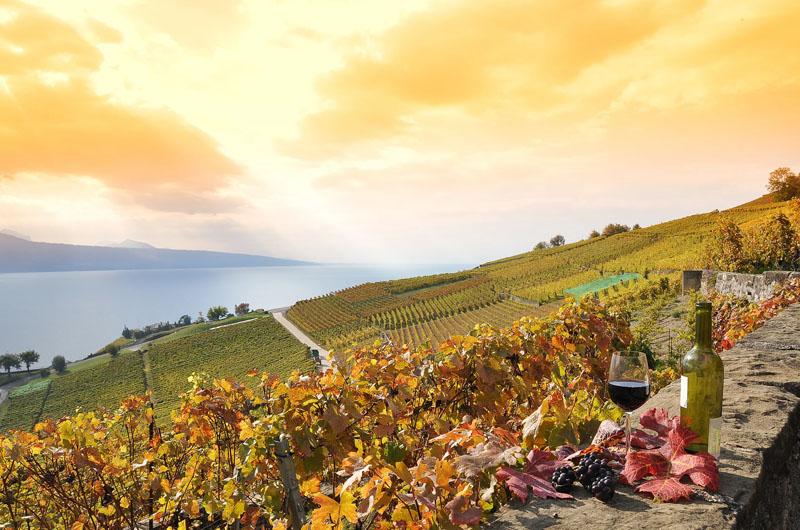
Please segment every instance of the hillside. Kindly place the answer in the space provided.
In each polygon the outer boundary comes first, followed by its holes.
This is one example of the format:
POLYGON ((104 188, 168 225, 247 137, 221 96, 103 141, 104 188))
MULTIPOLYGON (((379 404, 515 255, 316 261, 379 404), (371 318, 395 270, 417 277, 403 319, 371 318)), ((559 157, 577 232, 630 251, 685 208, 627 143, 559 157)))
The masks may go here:
MULTIPOLYGON (((489 262, 470 270, 359 285, 313 299, 297 302, 286 315, 310 336, 334 351, 387 339, 397 345, 430 343, 434 348, 452 335, 468 333, 479 322, 505 327, 523 316, 543 316, 557 309, 567 291, 580 295, 597 291, 601 297, 618 298, 636 283, 644 288, 643 276, 675 276, 678 270, 699 266, 704 239, 723 213, 744 227, 762 222, 786 206, 763 200, 721 212, 700 214, 617 235, 589 239, 555 248, 533 251, 489 262)), ((141 352, 124 352, 114 359, 102 358, 85 368, 52 378, 51 383, 38 383, 18 388, 0 412, 0 428, 26 426, 36 418, 55 417, 71 412, 76 407, 115 406, 124 394, 153 390, 158 416, 163 419, 174 409, 191 373, 203 370, 213 377, 230 376, 241 378, 251 368, 264 369, 285 377, 292 369, 311 370, 313 366, 304 346, 268 315, 251 322, 215 329, 216 323, 195 324, 158 340, 141 352)), ((668 297, 653 305, 651 319, 657 320, 676 310, 668 297)))
POLYGON ((218 327, 202 324, 153 342, 148 348, 138 351, 123 350, 115 359, 106 355, 71 364, 66 374, 37 379, 11 391, 10 399, 0 406, 0 431, 15 428, 31 428, 36 421, 48 418, 56 419, 73 413, 79 407, 85 410, 100 407, 114 408, 127 396, 152 390, 159 423, 168 420, 170 411, 178 407, 180 394, 189 387, 188 378, 195 372, 203 372, 213 377, 234 377, 242 380, 251 369, 265 370, 285 378, 294 370, 306 371, 313 370, 313 363, 304 346, 271 317, 254 315, 254 320, 218 327))
POLYGON ((607 237, 590 238, 563 246, 533 251, 496 260, 462 272, 365 284, 294 304, 287 314, 296 325, 331 349, 366 343, 388 337, 399 343, 419 344, 429 339, 439 339, 450 334, 465 333, 480 321, 503 326, 521 315, 546 313, 568 290, 582 294, 611 287, 656 272, 669 274, 683 269, 700 267, 703 242, 722 215, 745 227, 762 222, 786 207, 786 203, 774 202, 766 196, 731 209, 699 214, 607 237))
POLYGON ((47 243, 30 241, 4 233, 0 233, 0 273, 105 270, 185 268, 239 267, 303 265, 307 262, 265 256, 196 250, 182 250, 151 248, 142 244, 112 247, 47 243))

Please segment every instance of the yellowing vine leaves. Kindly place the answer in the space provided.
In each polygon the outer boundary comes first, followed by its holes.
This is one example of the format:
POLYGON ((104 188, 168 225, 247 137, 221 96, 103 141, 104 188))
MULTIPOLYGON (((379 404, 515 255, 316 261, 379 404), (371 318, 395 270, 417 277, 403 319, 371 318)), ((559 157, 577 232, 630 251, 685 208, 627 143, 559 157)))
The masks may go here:
MULTIPOLYGON (((474 525, 508 499, 508 492, 495 475, 502 466, 506 475, 525 465, 525 449, 589 441, 602 419, 617 418, 620 411, 607 403, 604 383, 611 353, 632 340, 627 322, 588 297, 565 305, 548 319, 522 319, 507 330, 478 327, 468 336, 450 338, 436 352, 424 348, 412 350, 386 345, 336 354, 334 368, 323 374, 294 374, 285 381, 270 374, 255 374, 251 384, 193 376, 167 431, 154 430, 149 396, 131 396, 114 412, 89 412, 38 424, 33 432, 13 432, 0 438, 0 518, 10 528, 141 528, 150 518, 165 527, 180 528, 202 523, 232 524, 237 521, 245 528, 283 528, 289 524, 286 498, 273 446, 282 432, 289 435, 301 491, 310 515, 304 523, 308 528, 454 528, 474 525)), ((550 492, 537 486, 533 494, 546 495, 550 492)))

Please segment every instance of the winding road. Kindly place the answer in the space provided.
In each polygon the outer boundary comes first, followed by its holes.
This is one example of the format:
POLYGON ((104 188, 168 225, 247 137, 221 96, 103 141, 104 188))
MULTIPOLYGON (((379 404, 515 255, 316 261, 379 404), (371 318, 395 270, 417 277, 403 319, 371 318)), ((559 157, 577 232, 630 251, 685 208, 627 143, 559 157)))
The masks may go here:
POLYGON ((273 310, 269 310, 273 317, 301 342, 313 349, 318 349, 321 362, 319 366, 319 371, 324 372, 331 367, 329 352, 316 343, 285 317, 285 312, 287 308, 281 308, 273 310))

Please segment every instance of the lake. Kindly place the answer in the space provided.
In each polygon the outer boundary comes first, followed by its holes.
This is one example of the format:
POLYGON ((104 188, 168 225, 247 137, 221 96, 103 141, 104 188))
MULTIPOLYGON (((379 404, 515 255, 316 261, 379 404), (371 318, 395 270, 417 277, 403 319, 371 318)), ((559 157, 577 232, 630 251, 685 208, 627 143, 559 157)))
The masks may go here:
POLYGON ((0 353, 35 349, 42 357, 37 366, 48 366, 55 355, 63 355, 69 360, 80 359, 118 337, 125 325, 133 328, 160 321, 174 321, 186 313, 194 319, 212 305, 225 305, 232 313, 235 303, 248 302, 251 308, 271 309, 290 305, 296 301, 366 282, 461 270, 472 266, 462 264, 440 265, 398 265, 394 266, 338 265, 288 266, 244 268, 143 270, 0 274, 0 353))

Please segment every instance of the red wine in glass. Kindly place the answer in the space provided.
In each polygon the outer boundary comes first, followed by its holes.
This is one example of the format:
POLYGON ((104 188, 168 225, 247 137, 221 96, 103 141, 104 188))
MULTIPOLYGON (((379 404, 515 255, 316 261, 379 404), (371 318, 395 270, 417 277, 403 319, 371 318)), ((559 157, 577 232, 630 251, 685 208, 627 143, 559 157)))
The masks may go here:
POLYGON ((643 405, 649 397, 650 392, 649 377, 649 369, 645 353, 631 351, 613 353, 609 368, 608 381, 608 390, 611 400, 625 412, 626 454, 630 451, 631 423, 631 412, 643 405))
POLYGON ((619 380, 615 381, 610 381, 608 385, 609 393, 611 400, 623 410, 627 412, 632 412, 644 404, 648 399, 650 392, 650 388, 647 381, 635 380, 619 380))

